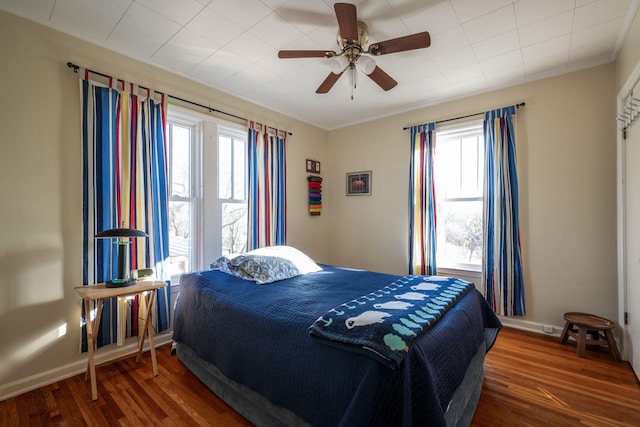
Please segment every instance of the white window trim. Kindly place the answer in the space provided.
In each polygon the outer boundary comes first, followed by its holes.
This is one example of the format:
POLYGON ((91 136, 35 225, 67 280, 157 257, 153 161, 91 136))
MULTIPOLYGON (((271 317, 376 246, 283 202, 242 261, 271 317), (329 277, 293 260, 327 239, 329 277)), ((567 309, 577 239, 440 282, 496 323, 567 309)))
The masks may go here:
MULTIPOLYGON (((245 190, 244 199, 235 199, 232 193, 232 197, 228 199, 224 199, 217 197, 219 196, 216 192, 216 213, 217 211, 216 219, 222 219, 222 207, 225 203, 229 204, 230 203, 244 204, 248 203, 248 183, 245 181, 245 190)), ((224 135, 229 137, 233 140, 239 139, 247 141, 247 132, 245 128, 242 132, 240 129, 227 126, 224 126, 225 130, 216 134, 216 160, 217 157, 219 146, 217 145, 220 135, 224 135)), ((221 229, 220 223, 216 225, 216 250, 215 255, 212 261, 222 256, 222 236, 220 235, 221 229)), ((245 143, 245 159, 247 159, 248 153, 247 145, 245 143)), ((218 190, 217 179, 217 166, 216 169, 216 191, 218 190)), ((246 174, 246 168, 245 170, 245 176, 246 174)))
MULTIPOLYGON (((197 174, 192 185, 196 186, 195 190, 199 197, 196 215, 196 232, 199 237, 196 249, 194 271, 208 269, 211 262, 219 257, 220 249, 218 198, 218 179, 217 172, 218 150, 218 126, 246 135, 247 130, 246 126, 172 104, 168 104, 167 113, 167 120, 185 125, 197 125, 197 141, 193 159, 197 174)), ((172 293, 179 292, 179 275, 171 279, 172 293)))
MULTIPOLYGON (((192 236, 199 236, 202 229, 202 195, 200 181, 202 166, 200 160, 202 157, 202 135, 201 124, 191 118, 169 108, 167 114, 167 121, 182 126, 192 128, 192 137, 190 150, 193 152, 190 158, 191 177, 190 175, 190 197, 184 197, 169 195, 169 201, 193 201, 193 210, 191 213, 191 228, 190 232, 192 236)), ((195 246, 192 250, 192 257, 190 260, 190 269, 197 269, 201 262, 201 247, 202 243, 200 238, 194 238, 195 246)), ((173 287, 179 283, 180 275, 172 275, 170 279, 173 287)), ((171 164, 168 169, 171 171, 171 164)))
MULTIPOLYGON (((436 145, 445 137, 453 136, 462 137, 477 134, 479 129, 483 133, 483 118, 477 118, 453 123, 437 127, 436 132, 436 145)), ((439 274, 441 273, 451 275, 460 275, 477 278, 481 278, 482 274, 482 264, 476 264, 449 262, 445 261, 444 265, 437 264, 437 269, 439 274)), ((451 198, 448 200, 471 201, 483 201, 484 194, 480 197, 473 197, 451 198)))

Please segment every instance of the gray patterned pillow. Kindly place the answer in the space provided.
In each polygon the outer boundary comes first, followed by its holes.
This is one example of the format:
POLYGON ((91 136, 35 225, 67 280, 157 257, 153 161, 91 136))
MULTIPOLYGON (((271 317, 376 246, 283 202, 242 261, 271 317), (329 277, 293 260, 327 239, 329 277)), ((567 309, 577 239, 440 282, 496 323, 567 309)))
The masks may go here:
POLYGON ((252 280, 259 284, 265 284, 321 270, 319 266, 305 254, 294 248, 286 246, 272 246, 251 251, 245 254, 235 254, 223 256, 210 265, 213 268, 246 280, 252 280))

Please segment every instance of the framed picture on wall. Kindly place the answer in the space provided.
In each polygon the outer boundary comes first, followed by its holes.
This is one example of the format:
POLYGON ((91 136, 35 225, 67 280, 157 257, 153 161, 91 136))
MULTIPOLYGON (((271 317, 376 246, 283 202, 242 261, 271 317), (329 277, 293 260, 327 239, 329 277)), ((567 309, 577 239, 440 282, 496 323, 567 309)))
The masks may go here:
POLYGON ((346 174, 346 196, 363 195, 371 195, 372 173, 371 171, 363 171, 361 172, 350 172, 346 174))
POLYGON ((313 160, 309 159, 306 159, 306 171, 311 173, 320 174, 320 162, 318 161, 313 160))

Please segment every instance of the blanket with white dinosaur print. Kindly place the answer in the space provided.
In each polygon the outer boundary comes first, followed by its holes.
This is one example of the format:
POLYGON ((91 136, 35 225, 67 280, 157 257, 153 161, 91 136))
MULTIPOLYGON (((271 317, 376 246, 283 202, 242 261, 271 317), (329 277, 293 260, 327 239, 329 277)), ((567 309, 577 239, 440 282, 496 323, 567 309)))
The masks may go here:
POLYGON ((347 302, 330 310, 311 325, 309 334, 329 344, 349 350, 367 354, 392 368, 398 367, 407 353, 412 342, 423 332, 438 321, 447 310, 470 289, 475 286, 471 283, 455 278, 439 276, 423 276, 412 275, 403 277, 376 291, 347 302))

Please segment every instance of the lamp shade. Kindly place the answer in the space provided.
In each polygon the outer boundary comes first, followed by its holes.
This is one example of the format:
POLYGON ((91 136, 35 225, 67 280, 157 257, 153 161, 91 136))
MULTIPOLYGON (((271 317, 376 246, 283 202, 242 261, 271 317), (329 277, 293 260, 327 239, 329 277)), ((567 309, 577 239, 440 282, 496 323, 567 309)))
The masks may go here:
POLYGON ((100 232, 95 235, 95 238, 106 238, 129 237, 148 237, 148 234, 145 232, 140 230, 128 228, 117 228, 113 229, 108 229, 100 232))

